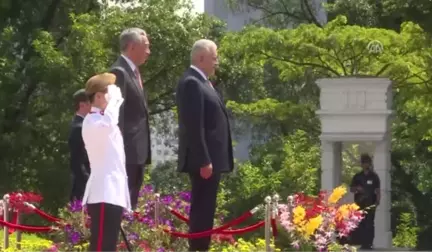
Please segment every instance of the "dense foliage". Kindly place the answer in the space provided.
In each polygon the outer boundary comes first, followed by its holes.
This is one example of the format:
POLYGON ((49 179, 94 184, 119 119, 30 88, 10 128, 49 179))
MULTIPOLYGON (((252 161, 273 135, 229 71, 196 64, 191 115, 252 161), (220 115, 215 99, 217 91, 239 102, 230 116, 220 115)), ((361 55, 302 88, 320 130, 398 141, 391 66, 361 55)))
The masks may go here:
MULTIPOLYGON (((395 245, 431 249, 432 220, 431 216, 432 176, 430 165, 432 132, 431 127, 431 52, 428 1, 381 0, 341 0, 329 1, 330 22, 324 25, 317 18, 312 1, 286 0, 267 1, 259 0, 242 0, 230 2, 246 2, 252 7, 264 11, 263 24, 272 24, 275 29, 252 26, 236 33, 223 33, 223 23, 203 15, 192 15, 188 1, 166 0, 145 0, 130 8, 111 7, 98 1, 44 0, 40 1, 7 1, 0 6, 0 101, 0 163, 3 173, 0 179, 0 192, 6 192, 18 189, 38 191, 45 197, 43 207, 54 213, 65 204, 69 191, 69 174, 66 142, 69 123, 72 114, 70 96, 94 73, 106 70, 118 55, 117 36, 124 27, 137 26, 146 29, 150 35, 152 55, 149 62, 140 70, 150 97, 149 103, 152 111, 154 130, 166 135, 172 134, 163 112, 173 110, 173 91, 177 79, 189 63, 189 47, 196 38, 211 37, 219 43, 221 63, 216 82, 222 91, 234 118, 233 126, 237 138, 248 137, 252 138, 248 162, 237 162, 238 167, 233 175, 226 176, 221 187, 218 210, 228 218, 234 217, 262 202, 265 196, 278 191, 283 198, 294 192, 319 193, 320 151, 319 145, 320 125, 315 113, 319 102, 319 91, 315 83, 318 78, 363 75, 390 78, 393 82, 395 116, 393 126, 392 154, 393 174, 392 179, 393 223, 401 223, 398 228, 394 225, 395 245), (382 44, 383 52, 371 52, 368 48, 371 42, 382 44), (404 237, 415 237, 419 233, 419 238, 403 242, 404 237), (295 24, 295 29, 285 29, 289 24, 295 24)), ((151 183, 163 194, 188 190, 188 179, 173 172, 174 162, 167 162, 151 171, 151 183)), ((358 165, 358 149, 352 145, 344 154, 344 182, 348 182, 358 165)), ((262 243, 252 244, 247 241, 239 241, 246 248, 262 248, 262 243)))
MULTIPOLYGON (((430 206, 424 204, 430 194, 429 184, 431 180, 429 164, 430 156, 430 102, 428 98, 430 94, 430 56, 431 50, 429 36, 418 25, 409 22, 402 24, 400 32, 382 29, 347 25, 346 17, 340 16, 321 28, 313 24, 301 24, 295 29, 286 29, 276 30, 260 27, 249 27, 240 32, 227 34, 222 41, 221 50, 223 56, 221 80, 226 91, 226 98, 231 99, 229 105, 236 117, 254 121, 251 134, 255 140, 251 154, 251 162, 258 167, 251 177, 260 178, 256 171, 269 178, 281 169, 286 169, 286 181, 277 189, 283 191, 283 187, 292 186, 309 181, 310 186, 300 185, 304 189, 317 187, 318 178, 306 175, 315 168, 319 168, 319 153, 317 148, 319 144, 319 122, 314 113, 318 106, 318 92, 315 80, 326 77, 334 78, 363 75, 390 78, 393 82, 394 103, 393 108, 396 113, 392 129, 393 133, 393 211, 393 222, 397 221, 400 211, 408 212, 415 211, 420 228, 419 245, 423 248, 431 246, 426 238, 430 227, 429 215, 426 210, 430 206), (382 45, 383 50, 379 52, 369 50, 372 42, 382 45), (302 135, 289 144, 288 150, 283 140, 302 135), (306 173, 295 174, 297 166, 306 173), (283 162, 287 157, 291 162, 283 162), (294 147, 298 151, 291 152, 294 147)), ((348 151, 345 172, 353 172, 352 166, 359 165, 355 154, 348 151)), ((262 191, 274 189, 279 184, 278 180, 261 187, 262 191)), ((239 172, 249 170, 249 163, 241 166, 239 172)), ((243 175, 238 180, 248 181, 243 175)))
MULTIPOLYGON (((140 5, 126 9, 118 7, 108 7, 93 1, 46 0, 42 2, 8 1, 6 5, 0 5, 2 16, 0 23, 0 145, 2 152, 0 163, 2 174, 0 181, 0 191, 4 192, 18 189, 40 191, 44 198, 51 203, 48 207, 54 211, 65 204, 69 190, 69 175, 67 141, 69 123, 73 115, 71 95, 77 90, 83 87, 86 80, 94 74, 108 69, 118 55, 118 34, 127 27, 141 27, 149 31, 151 44, 152 56, 144 69, 143 80, 150 96, 149 103, 153 115, 168 111, 173 108, 173 91, 177 78, 189 63, 189 46, 198 38, 209 36, 218 36, 220 23, 202 15, 195 15, 190 12, 191 6, 188 1, 164 0, 148 1, 140 5)), ((163 132, 165 123, 160 119, 154 127, 163 132)))

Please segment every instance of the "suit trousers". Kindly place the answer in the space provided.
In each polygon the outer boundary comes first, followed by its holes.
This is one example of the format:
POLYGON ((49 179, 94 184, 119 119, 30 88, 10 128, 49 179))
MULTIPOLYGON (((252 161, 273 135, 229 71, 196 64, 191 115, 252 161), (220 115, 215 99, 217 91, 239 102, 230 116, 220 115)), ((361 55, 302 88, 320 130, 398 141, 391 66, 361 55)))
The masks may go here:
POLYGON ((89 251, 117 251, 117 245, 121 224, 123 209, 121 206, 114 205, 106 203, 97 203, 95 204, 88 204, 87 207, 89 215, 91 219, 90 231, 91 231, 89 251))
MULTIPOLYGON (((217 194, 221 176, 219 173, 215 173, 208 179, 203 179, 199 173, 190 174, 191 186, 192 186, 191 195, 191 202, 189 228, 189 233, 193 233, 205 231, 213 229, 216 206, 217 194)), ((210 246, 211 237, 205 237, 201 238, 189 239, 189 251, 208 251, 210 246)))
POLYGON ((70 201, 77 200, 82 200, 82 199, 84 195, 86 185, 88 178, 87 178, 83 176, 73 176, 72 181, 72 188, 70 197, 70 201))
POLYGON ((131 206, 134 211, 137 207, 139 194, 144 180, 144 164, 140 165, 134 164, 126 164, 126 168, 128 179, 129 193, 130 191, 131 206))

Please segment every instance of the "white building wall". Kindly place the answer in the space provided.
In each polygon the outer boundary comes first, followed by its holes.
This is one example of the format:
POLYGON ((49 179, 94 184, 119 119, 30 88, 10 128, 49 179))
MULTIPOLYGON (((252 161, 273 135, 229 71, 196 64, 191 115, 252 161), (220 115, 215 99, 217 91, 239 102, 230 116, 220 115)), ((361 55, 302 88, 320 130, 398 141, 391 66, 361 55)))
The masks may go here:
POLYGON ((227 29, 233 31, 238 31, 253 20, 259 19, 261 14, 260 11, 254 10, 246 6, 242 6, 239 8, 243 11, 232 11, 228 5, 225 0, 204 0, 204 13, 215 16, 227 23, 227 29))

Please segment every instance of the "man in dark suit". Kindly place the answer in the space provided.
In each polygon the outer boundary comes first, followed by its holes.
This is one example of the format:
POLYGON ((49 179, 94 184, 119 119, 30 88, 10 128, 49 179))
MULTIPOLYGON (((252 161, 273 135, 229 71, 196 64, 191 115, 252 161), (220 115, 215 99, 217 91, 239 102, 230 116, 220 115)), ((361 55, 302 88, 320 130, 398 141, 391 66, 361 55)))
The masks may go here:
POLYGON ((84 194, 85 189, 86 185, 90 172, 90 167, 87 155, 82 137, 82 123, 85 117, 90 110, 91 106, 88 98, 86 94, 84 89, 76 91, 73 96, 75 111, 75 115, 71 123, 71 128, 69 136, 68 142, 70 153, 70 166, 72 174, 72 189, 70 197, 70 200, 81 200, 84 194))
MULTIPOLYGON (((191 54, 192 65, 185 73, 178 84, 176 96, 178 111, 179 135, 178 166, 178 171, 189 174, 192 187, 191 207, 190 211, 189 232, 194 233, 213 229, 217 193, 222 173, 233 172, 233 153, 229 121, 225 106, 219 95, 214 89, 208 78, 214 74, 218 63, 217 46, 213 41, 203 39, 196 42, 193 46, 191 54)), ((189 251, 208 251, 210 244, 210 237, 189 240, 189 251)))
POLYGON ((121 54, 111 68, 111 72, 116 75, 116 85, 121 89, 124 102, 120 110, 119 126, 123 135, 126 158, 126 167, 132 207, 134 210, 137 206, 139 192, 143 183, 144 171, 144 166, 151 163, 151 149, 149 119, 149 113, 146 94, 141 77, 139 66, 145 63, 150 54, 149 41, 146 32, 139 28, 130 28, 123 31, 120 35, 120 48, 121 54))

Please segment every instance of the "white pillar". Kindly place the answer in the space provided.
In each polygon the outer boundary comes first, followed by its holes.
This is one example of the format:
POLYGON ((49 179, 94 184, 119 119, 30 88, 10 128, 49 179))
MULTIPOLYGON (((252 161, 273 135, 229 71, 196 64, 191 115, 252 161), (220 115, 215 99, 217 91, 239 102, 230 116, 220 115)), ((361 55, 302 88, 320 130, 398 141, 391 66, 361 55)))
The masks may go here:
POLYGON ((375 217, 375 232, 374 247, 379 248, 385 248, 387 249, 392 247, 391 217, 391 177, 390 173, 391 165, 391 139, 388 134, 382 141, 377 142, 375 150, 374 159, 374 169, 379 177, 381 184, 381 190, 380 188, 381 196, 380 205, 377 207, 375 217))
POLYGON ((342 157, 342 142, 322 141, 321 144, 321 189, 330 191, 336 187, 340 185, 341 181, 342 157))

